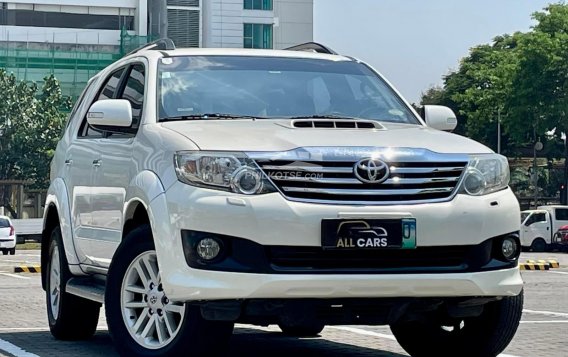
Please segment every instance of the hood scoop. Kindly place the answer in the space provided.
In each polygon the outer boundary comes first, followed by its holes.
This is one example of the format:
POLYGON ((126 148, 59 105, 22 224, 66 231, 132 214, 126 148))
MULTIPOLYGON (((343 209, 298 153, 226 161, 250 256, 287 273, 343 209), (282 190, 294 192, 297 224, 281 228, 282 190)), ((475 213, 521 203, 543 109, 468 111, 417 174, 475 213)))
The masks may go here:
POLYGON ((291 122, 291 128, 312 128, 335 129, 374 129, 385 130, 384 126, 375 121, 367 120, 348 120, 326 119, 296 119, 291 122))

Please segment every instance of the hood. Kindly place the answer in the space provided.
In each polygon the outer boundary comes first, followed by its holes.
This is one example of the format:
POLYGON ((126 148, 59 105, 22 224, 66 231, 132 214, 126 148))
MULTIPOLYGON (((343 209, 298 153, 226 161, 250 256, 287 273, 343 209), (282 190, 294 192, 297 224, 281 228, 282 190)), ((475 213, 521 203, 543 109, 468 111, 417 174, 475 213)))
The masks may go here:
POLYGON ((468 138, 418 125, 413 125, 382 123, 383 129, 364 128, 354 129, 333 128, 293 127, 290 119, 284 120, 265 120, 219 120, 179 121, 167 122, 160 124, 165 128, 175 131, 191 140, 202 150, 229 151, 288 151, 299 147, 318 146, 334 146, 339 147, 362 146, 413 148, 421 148, 440 153, 458 153, 471 154, 492 152, 489 148, 468 138))

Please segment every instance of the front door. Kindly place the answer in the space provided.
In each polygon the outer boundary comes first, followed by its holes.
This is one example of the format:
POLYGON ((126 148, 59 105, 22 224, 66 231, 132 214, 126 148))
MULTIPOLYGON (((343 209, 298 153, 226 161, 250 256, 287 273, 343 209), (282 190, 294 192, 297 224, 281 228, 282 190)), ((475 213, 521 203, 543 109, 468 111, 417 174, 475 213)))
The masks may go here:
POLYGON ((94 179, 92 202, 93 202, 93 227, 97 230, 90 250, 93 264, 99 267, 108 268, 113 255, 122 239, 123 213, 125 204, 126 190, 137 171, 133 158, 133 145, 137 129, 141 120, 144 98, 145 76, 145 66, 141 63, 135 63, 128 68, 125 77, 125 81, 115 98, 128 100, 132 108, 133 122, 130 128, 132 132, 126 133, 108 133, 98 140, 98 147, 100 152, 99 169, 94 179))

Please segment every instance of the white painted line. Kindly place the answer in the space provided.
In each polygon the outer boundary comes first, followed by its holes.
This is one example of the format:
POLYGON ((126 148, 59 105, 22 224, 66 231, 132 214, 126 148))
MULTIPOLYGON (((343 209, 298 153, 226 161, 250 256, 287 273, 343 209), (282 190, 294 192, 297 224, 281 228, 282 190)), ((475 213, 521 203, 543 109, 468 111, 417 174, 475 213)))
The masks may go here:
POLYGON ((557 323, 568 323, 568 320, 549 320, 547 321, 520 321, 521 324, 540 324, 557 323))
POLYGON ((49 331, 49 328, 45 327, 20 327, 6 328, 0 327, 0 332, 20 331, 39 331, 37 332, 45 331, 49 331))
POLYGON ((0 275, 8 276, 11 277, 21 279, 27 280, 31 278, 30 277, 17 275, 16 274, 4 273, 0 273, 0 275))
POLYGON ((536 314, 549 316, 562 317, 568 317, 568 313, 555 312, 545 311, 539 311, 533 310, 523 309, 523 313, 536 314))
POLYGON ((31 353, 30 353, 11 343, 4 340, 0 339, 0 350, 4 351, 16 357, 39 357, 38 355, 31 353))
POLYGON ((568 272, 558 271, 549 271, 551 270, 547 271, 550 273, 559 274, 568 275, 568 272))
POLYGON ((377 337, 383 338, 391 340, 396 341, 396 339, 393 335, 387 334, 379 333, 358 328, 347 327, 343 326, 326 326, 326 328, 328 328, 346 331, 358 334, 377 337))

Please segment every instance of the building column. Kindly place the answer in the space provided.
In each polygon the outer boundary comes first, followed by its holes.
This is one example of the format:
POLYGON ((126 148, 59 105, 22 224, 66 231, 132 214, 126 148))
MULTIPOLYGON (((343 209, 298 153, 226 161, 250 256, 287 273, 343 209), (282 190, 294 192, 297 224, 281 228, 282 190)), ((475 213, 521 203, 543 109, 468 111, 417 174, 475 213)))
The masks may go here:
POLYGON ((137 35, 142 36, 148 36, 148 1, 152 0, 138 0, 138 4, 136 10, 136 14, 135 18, 137 22, 135 27, 136 29, 137 35))

